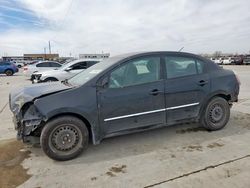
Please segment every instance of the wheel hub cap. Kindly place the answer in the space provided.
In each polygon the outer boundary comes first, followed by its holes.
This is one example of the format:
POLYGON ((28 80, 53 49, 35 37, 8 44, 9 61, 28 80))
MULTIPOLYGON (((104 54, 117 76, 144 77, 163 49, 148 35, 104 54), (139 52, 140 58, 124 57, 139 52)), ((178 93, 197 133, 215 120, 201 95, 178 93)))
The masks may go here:
POLYGON ((210 111, 210 117, 212 121, 212 122, 216 123, 214 122, 219 122, 223 117, 223 110, 221 106, 217 105, 216 105, 212 107, 210 111))
POLYGON ((68 126, 63 126, 55 130, 52 136, 52 143, 53 145, 57 150, 64 151, 70 150, 76 146, 79 140, 79 137, 78 132, 74 127, 68 126))

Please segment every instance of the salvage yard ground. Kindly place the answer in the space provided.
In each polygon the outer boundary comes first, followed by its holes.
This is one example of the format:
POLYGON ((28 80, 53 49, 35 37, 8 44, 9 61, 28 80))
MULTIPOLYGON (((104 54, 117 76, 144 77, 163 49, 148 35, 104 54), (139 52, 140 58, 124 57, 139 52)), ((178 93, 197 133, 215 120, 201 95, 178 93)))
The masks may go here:
POLYGON ((196 124, 179 125, 150 131, 106 139, 100 145, 94 146, 90 145, 89 149, 79 157, 73 160, 65 162, 59 162, 53 161, 43 154, 39 147, 33 147, 24 145, 14 139, 16 134, 11 120, 12 116, 8 104, 8 95, 11 89, 32 84, 20 73, 12 77, 0 76, 0 188, 20 186, 24 188, 47 187, 138 187, 208 187, 250 187, 250 92, 250 66, 225 66, 225 68, 234 70, 238 75, 241 81, 241 89, 239 97, 239 102, 233 106, 229 123, 223 130, 215 132, 209 132, 201 128, 196 124))

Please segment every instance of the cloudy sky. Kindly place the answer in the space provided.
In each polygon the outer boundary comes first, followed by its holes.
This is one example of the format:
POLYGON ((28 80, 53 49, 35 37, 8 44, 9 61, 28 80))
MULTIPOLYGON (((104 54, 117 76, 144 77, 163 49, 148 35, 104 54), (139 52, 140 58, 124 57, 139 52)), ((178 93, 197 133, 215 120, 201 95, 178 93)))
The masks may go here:
POLYGON ((113 55, 121 53, 134 51, 165 50, 178 50, 184 46, 184 51, 199 53, 210 53, 216 51, 246 53, 250 51, 250 0, 140 0, 0 0, 0 56, 5 55, 21 55, 24 53, 43 53, 45 46, 48 50, 48 42, 50 39, 53 52, 68 56, 70 53, 75 56, 81 53, 92 53, 109 52, 113 55))

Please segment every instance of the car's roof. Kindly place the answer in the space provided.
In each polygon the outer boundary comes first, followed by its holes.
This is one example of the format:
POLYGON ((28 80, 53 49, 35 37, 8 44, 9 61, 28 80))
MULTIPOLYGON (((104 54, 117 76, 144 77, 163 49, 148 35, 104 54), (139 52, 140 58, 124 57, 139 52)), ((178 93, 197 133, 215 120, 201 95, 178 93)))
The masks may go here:
POLYGON ((40 61, 38 61, 37 64, 39 63, 43 63, 50 62, 59 63, 59 62, 51 60, 52 61, 48 60, 42 61, 44 60, 40 61))
POLYGON ((147 55, 160 54, 165 54, 180 55, 184 55, 193 56, 202 57, 195 54, 186 52, 172 51, 146 51, 144 52, 136 52, 126 53, 110 57, 113 58, 119 58, 121 59, 130 57, 135 56, 147 55))
POLYGON ((101 61, 104 59, 89 59, 85 58, 87 59, 83 58, 85 59, 78 59, 67 62, 64 64, 63 65, 64 67, 68 67, 77 63, 87 61, 94 61, 92 62, 97 61, 101 61))
POLYGON ((112 65, 112 62, 115 63, 119 61, 124 59, 128 59, 141 56, 154 55, 158 54, 159 56, 159 54, 178 55, 182 55, 195 57, 204 59, 206 59, 198 55, 186 52, 172 51, 148 51, 144 52, 136 52, 126 53, 114 56, 111 57, 105 60, 104 59, 105 63, 111 63, 112 65))

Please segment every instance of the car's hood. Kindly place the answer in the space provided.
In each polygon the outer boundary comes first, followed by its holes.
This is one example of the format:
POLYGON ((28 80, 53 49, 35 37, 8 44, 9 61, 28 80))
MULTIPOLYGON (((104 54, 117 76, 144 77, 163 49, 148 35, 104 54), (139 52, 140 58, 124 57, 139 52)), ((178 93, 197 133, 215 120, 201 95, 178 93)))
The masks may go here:
POLYGON ((30 102, 39 97, 50 94, 58 92, 72 88, 72 87, 65 85, 59 82, 53 82, 55 83, 50 83, 36 84, 31 86, 27 86, 22 88, 11 91, 10 95, 9 96, 9 102, 10 108, 13 113, 15 113, 19 112, 22 107, 25 103, 30 102))

